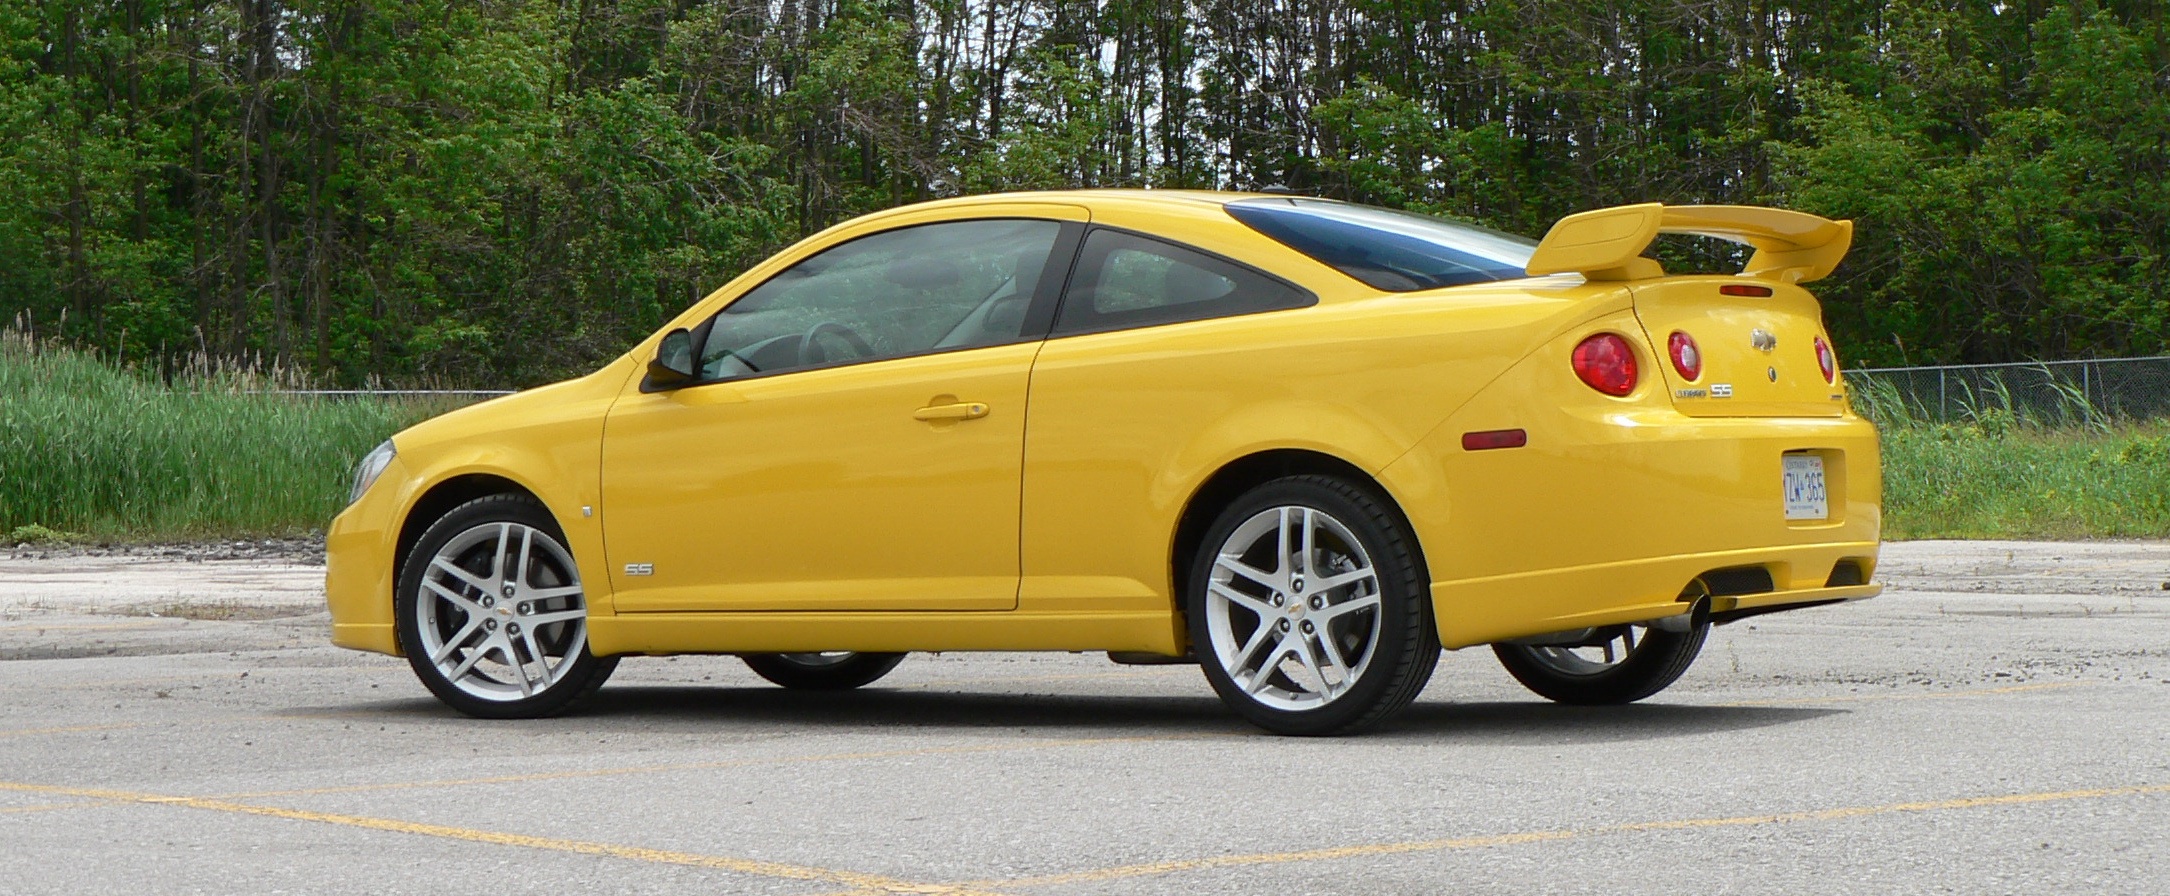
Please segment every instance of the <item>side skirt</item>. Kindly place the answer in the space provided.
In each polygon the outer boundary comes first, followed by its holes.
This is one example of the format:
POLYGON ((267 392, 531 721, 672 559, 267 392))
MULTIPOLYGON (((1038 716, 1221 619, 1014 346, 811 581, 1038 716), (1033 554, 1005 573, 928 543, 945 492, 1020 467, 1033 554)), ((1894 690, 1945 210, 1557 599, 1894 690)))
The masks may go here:
POLYGON ((649 613, 591 616, 588 627, 591 650, 600 655, 644 655, 836 651, 885 652, 928 651, 1109 651, 1181 654, 1170 611, 1098 614, 1008 612, 821 612, 749 613, 649 613))

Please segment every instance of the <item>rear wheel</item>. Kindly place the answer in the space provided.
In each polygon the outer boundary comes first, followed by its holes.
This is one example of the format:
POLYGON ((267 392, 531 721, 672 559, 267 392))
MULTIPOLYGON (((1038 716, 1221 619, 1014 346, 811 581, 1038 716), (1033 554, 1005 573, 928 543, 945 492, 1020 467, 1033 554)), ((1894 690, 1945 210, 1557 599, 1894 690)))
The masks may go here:
POLYGON ((1678 633, 1640 625, 1623 625, 1597 631, 1585 644, 1569 646, 1532 646, 1494 643, 1493 650, 1505 669, 1530 690, 1555 702, 1580 705, 1613 705, 1637 701, 1656 694, 1675 682, 1695 660, 1707 636, 1709 625, 1705 622, 1678 633))
POLYGON ((740 658, 758 675, 771 682, 787 688, 807 690, 847 690, 863 686, 881 678, 897 667, 906 656, 902 653, 864 653, 844 651, 809 653, 747 654, 740 658))
POLYGON ((1192 565, 1187 603, 1192 642, 1210 683, 1229 707, 1258 726, 1282 735, 1346 734, 1380 722, 1415 699, 1435 667, 1441 649, 1428 615, 1426 582, 1405 524, 1377 496, 1342 479, 1301 475, 1273 481, 1248 492, 1224 510, 1210 528, 1192 565))
POLYGON ((616 666, 616 657, 596 657, 587 650, 585 600, 577 569, 556 522, 543 505, 529 496, 506 494, 478 498, 459 506, 427 528, 408 557, 395 598, 395 624, 402 647, 418 677, 443 702, 468 715, 486 718, 530 718, 555 714, 600 686, 616 666))

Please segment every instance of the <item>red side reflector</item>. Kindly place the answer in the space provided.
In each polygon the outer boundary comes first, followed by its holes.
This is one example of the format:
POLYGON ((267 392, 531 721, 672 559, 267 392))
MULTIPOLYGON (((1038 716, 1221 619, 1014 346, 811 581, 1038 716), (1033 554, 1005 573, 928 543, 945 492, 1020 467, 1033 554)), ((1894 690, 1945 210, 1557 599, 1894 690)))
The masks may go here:
POLYGON ((1506 448, 1517 448, 1527 446, 1527 432, 1521 428, 1504 430, 1469 432, 1462 435, 1462 445, 1465 450, 1472 451, 1506 448))
POLYGON ((1769 287, 1745 284, 1726 284, 1720 286, 1720 293, 1725 296, 1748 297, 1769 297, 1773 295, 1773 290, 1769 287))

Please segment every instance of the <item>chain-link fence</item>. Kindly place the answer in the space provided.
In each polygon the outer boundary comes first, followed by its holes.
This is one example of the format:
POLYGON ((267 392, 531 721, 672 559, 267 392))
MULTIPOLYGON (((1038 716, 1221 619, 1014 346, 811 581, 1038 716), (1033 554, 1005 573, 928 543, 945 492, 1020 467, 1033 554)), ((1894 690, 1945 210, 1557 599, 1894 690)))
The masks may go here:
POLYGON ((2049 424, 2088 423, 2170 416, 2170 356, 2142 358, 1848 370, 1844 373, 1856 397, 1856 404, 1877 417, 1895 413, 1918 419, 1949 421, 1977 419, 1989 412, 2004 412, 2023 419, 2049 424))

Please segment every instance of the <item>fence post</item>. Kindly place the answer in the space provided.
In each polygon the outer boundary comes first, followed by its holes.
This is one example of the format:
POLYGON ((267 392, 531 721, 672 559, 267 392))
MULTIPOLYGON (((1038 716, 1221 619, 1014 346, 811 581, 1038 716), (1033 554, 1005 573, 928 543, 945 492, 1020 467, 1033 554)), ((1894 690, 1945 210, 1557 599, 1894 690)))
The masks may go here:
POLYGON ((2081 365, 2082 375, 2082 394, 2084 403, 2090 408, 2100 408, 2100 405, 2096 404, 2095 397, 2092 391, 2092 382, 2091 371, 2097 362, 2091 360, 2081 365))

